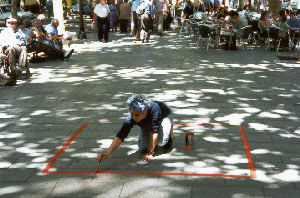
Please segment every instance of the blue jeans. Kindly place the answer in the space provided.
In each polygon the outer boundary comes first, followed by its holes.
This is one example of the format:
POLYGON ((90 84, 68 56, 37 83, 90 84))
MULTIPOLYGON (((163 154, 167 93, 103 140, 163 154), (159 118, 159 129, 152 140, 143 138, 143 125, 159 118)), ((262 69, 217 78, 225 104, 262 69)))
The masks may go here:
MULTIPOLYGON (((158 133, 158 140, 157 145, 162 147, 163 146, 167 143, 170 137, 170 132, 173 125, 173 120, 174 116, 173 111, 170 107, 168 107, 170 110, 171 111, 167 117, 163 119, 160 127, 158 133)), ((139 150, 142 151, 147 151, 149 147, 150 141, 150 132, 153 132, 148 129, 140 128, 138 142, 139 140, 139 150)))

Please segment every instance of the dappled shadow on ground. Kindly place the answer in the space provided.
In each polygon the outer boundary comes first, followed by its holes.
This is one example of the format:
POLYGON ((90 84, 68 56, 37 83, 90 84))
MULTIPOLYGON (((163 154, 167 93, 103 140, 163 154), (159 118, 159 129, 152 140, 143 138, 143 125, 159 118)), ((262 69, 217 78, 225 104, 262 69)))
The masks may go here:
MULTIPOLYGON (((76 50, 69 61, 52 61, 31 65, 32 78, 28 80, 21 80, 16 87, 0 88, 0 131, 1 157, 0 166, 2 186, 0 190, 1 195, 29 195, 35 192, 40 195, 62 197, 80 194, 88 196, 109 196, 115 194, 130 197, 141 194, 141 187, 146 192, 150 191, 149 186, 157 186, 157 193, 161 193, 162 197, 171 197, 178 194, 183 196, 191 192, 198 192, 190 186, 208 185, 233 186, 254 186, 277 189, 299 189, 300 170, 300 157, 298 153, 300 133, 299 122, 299 98, 300 86, 298 78, 299 65, 294 62, 280 61, 273 52, 267 52, 260 49, 249 51, 230 51, 197 49, 193 39, 186 36, 179 36, 172 31, 161 37, 153 35, 149 44, 137 42, 126 34, 110 34, 110 43, 96 42, 96 34, 88 34, 89 39, 76 42, 70 46, 76 50), (175 123, 201 124, 206 123, 218 123, 228 125, 243 125, 257 172, 257 179, 203 177, 163 176, 100 174, 42 174, 41 172, 65 142, 85 123, 121 123, 127 116, 126 100, 133 93, 143 93, 151 100, 160 100, 165 102, 175 110, 175 123), (161 184, 173 186, 162 190, 161 184)), ((176 126, 174 132, 174 150, 168 155, 161 155, 151 164, 144 164, 126 157, 137 149, 137 131, 133 131, 127 140, 111 159, 101 165, 105 171, 127 172, 140 170, 144 172, 171 172, 220 174, 248 174, 248 161, 238 130, 230 127, 206 127, 193 125, 191 126, 176 126), (185 132, 195 132, 195 149, 190 152, 183 150, 185 132)), ((97 164, 96 157, 98 153, 106 150, 120 127, 116 126, 104 130, 101 125, 90 125, 78 136, 53 165, 53 170, 82 170, 95 171, 97 164)), ((241 195, 255 196, 257 192, 237 190, 227 192, 228 196, 241 195)))

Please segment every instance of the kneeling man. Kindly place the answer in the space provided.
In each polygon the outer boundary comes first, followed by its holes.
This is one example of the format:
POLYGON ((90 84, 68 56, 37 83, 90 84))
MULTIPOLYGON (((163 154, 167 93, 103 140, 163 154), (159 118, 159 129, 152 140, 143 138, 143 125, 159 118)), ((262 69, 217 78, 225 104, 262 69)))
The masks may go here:
POLYGON ((173 112, 171 108, 162 102, 154 101, 156 102, 150 102, 146 99, 141 96, 137 95, 132 95, 127 101, 127 103, 130 113, 127 119, 125 120, 121 129, 117 135, 108 149, 106 153, 100 153, 98 156, 98 160, 107 159, 111 154, 124 140, 128 135, 133 125, 138 125, 140 128, 138 144, 139 144, 139 150, 142 154, 142 161, 151 161, 154 153, 154 149, 160 147, 165 150, 170 148, 172 144, 172 140, 173 112))

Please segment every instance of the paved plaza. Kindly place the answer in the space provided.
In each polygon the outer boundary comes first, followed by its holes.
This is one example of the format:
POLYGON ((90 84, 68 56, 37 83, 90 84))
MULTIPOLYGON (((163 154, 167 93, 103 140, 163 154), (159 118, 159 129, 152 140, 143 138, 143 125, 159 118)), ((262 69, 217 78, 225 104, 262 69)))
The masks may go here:
POLYGON ((160 37, 155 34, 151 36, 150 43, 145 44, 138 42, 128 34, 110 33, 110 43, 97 42, 97 33, 87 33, 88 39, 72 41, 70 47, 76 50, 68 61, 53 61, 30 64, 32 78, 19 80, 15 87, 0 87, 0 197, 130 197, 154 197, 161 198, 170 197, 199 198, 233 197, 300 197, 300 83, 299 79, 300 67, 299 62, 277 59, 277 53, 260 48, 232 51, 205 49, 202 43, 198 49, 196 42, 185 33, 179 36, 174 28, 160 37), (134 128, 122 145, 106 160, 102 160, 97 173, 97 154, 106 151, 128 114, 126 101, 133 93, 146 95, 151 101, 159 100, 167 103, 174 111, 174 143, 172 152, 157 155, 151 163, 141 162, 137 153, 138 127, 134 128), (194 133, 194 150, 185 150, 185 133, 194 133))

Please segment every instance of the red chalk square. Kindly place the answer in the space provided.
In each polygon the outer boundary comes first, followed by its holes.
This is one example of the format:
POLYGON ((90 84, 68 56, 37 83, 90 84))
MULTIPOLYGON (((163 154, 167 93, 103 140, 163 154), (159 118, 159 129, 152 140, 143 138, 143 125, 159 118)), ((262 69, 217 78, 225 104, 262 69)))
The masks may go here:
MULTIPOLYGON (((42 173, 92 173, 121 174, 136 174, 143 175, 141 174, 148 175, 168 175, 191 176, 213 176, 226 177, 249 178, 256 178, 256 171, 250 151, 249 143, 248 142, 245 135, 245 132, 242 126, 236 125, 229 125, 207 124, 197 124, 195 125, 206 126, 213 126, 234 127, 238 127, 242 142, 244 147, 244 151, 246 155, 248 163, 248 166, 250 174, 248 175, 242 175, 220 174, 200 174, 196 173, 174 172, 175 173, 169 172, 166 173, 162 172, 153 172, 153 170, 152 170, 148 172, 125 172, 111 171, 95 172, 98 170, 84 171, 69 171, 66 169, 67 171, 50 171, 51 167, 55 164, 57 159, 62 155, 65 151, 73 141, 83 130, 83 129, 89 125, 94 125, 96 124, 101 125, 112 124, 116 124, 120 125, 122 123, 84 123, 78 130, 63 146, 56 154, 48 164, 44 170, 43 169, 42 173)), ((184 126, 188 126, 193 124, 173 124, 175 125, 184 126)))

